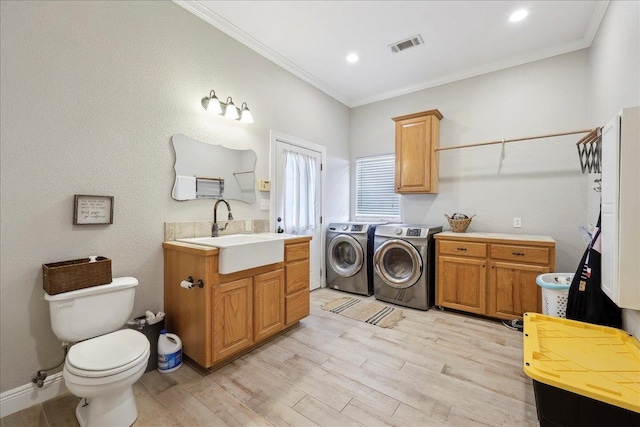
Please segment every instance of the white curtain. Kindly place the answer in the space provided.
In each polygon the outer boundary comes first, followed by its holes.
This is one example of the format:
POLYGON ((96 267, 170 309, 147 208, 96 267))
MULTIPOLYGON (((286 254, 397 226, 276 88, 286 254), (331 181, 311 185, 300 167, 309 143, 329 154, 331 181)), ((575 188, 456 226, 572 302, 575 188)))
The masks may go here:
POLYGON ((316 179, 317 175, 316 162, 314 158, 294 151, 284 150, 284 168, 283 215, 284 229, 286 233, 296 233, 316 228, 316 209, 316 179))

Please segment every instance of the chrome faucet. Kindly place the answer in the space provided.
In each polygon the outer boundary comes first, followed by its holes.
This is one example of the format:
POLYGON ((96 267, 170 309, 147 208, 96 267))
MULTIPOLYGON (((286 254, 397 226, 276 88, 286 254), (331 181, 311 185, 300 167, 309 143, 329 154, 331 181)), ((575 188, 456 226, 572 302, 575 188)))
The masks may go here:
POLYGON ((220 228, 217 222, 217 210, 218 206, 222 201, 226 205, 228 212, 228 220, 234 220, 232 215, 230 205, 225 199, 220 199, 216 201, 213 209, 214 219, 212 230, 212 237, 219 237, 219 232, 225 230, 228 225, 228 223, 222 228, 220 228))

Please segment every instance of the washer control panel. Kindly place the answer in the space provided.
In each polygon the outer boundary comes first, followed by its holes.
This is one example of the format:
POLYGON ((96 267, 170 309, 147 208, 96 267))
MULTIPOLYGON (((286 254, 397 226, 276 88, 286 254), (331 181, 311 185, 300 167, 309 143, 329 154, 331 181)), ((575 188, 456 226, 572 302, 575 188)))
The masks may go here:
POLYGON ((418 228, 407 228, 406 231, 406 236, 409 237, 420 237, 422 229, 418 228))

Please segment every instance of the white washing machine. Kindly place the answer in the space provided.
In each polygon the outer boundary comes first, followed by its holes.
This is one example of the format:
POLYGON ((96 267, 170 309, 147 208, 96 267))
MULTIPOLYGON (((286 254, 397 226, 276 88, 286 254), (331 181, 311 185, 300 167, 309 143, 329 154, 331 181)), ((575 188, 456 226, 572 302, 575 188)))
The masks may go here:
POLYGON ((368 296, 372 295, 373 291, 372 257, 373 251, 373 235, 378 223, 345 222, 329 224, 327 229, 326 250, 326 281, 328 287, 347 292, 368 296))
POLYGON ((433 235, 442 231, 442 226, 396 224, 379 225, 375 230, 373 259, 374 271, 374 295, 376 299, 403 306, 423 310, 427 310, 435 304, 435 243, 433 235))

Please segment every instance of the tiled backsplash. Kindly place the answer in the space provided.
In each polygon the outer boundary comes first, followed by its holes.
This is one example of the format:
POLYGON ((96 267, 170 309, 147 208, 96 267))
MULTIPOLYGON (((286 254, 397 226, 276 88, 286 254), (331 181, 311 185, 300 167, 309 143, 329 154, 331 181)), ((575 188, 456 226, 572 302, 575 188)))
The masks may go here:
MULTIPOLYGON (((183 238, 202 237, 211 236, 213 221, 207 221, 173 222, 165 222, 164 235, 164 241, 173 241, 177 239, 183 238)), ((224 231, 220 231, 220 235, 260 233, 269 231, 269 219, 254 219, 252 220, 243 220, 217 221, 221 228, 228 224, 224 231), (251 231, 246 231, 246 225, 249 221, 251 225, 251 231)))

